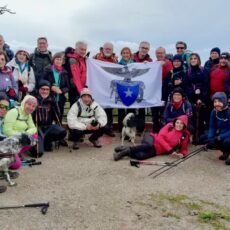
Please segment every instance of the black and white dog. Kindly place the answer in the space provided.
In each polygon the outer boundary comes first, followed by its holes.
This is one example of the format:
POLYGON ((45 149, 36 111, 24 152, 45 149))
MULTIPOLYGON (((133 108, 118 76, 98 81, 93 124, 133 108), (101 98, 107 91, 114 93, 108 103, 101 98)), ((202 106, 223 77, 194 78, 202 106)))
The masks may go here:
POLYGON ((9 184, 9 186, 13 186, 16 185, 16 182, 12 181, 9 174, 9 168, 10 164, 15 162, 15 158, 16 154, 20 151, 22 147, 29 145, 33 146, 36 145, 37 141, 36 139, 32 138, 33 137, 29 134, 25 133, 20 133, 13 136, 6 138, 2 141, 0 143, 0 171, 3 171, 6 177, 6 179, 9 184))
POLYGON ((137 123, 138 121, 134 113, 128 113, 123 120, 123 126, 121 136, 121 146, 125 145, 124 144, 125 137, 128 136, 132 144, 135 145, 136 131, 137 123))

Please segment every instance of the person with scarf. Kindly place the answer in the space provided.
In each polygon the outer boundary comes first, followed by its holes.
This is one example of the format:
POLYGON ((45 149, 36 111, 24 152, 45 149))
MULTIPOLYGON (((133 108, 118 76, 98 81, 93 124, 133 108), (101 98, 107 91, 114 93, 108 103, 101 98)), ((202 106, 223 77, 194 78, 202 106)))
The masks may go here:
POLYGON ((64 61, 63 57, 63 53, 55 53, 52 59, 52 64, 47 66, 45 69, 44 74, 44 80, 46 80, 50 82, 51 88, 51 93, 54 95, 57 102, 60 110, 60 114, 59 119, 61 124, 64 111, 64 106, 66 101, 66 97, 65 94, 69 91, 69 87, 68 74, 64 68, 62 66, 64 61))
POLYGON ((186 115, 188 118, 188 129, 192 134, 194 130, 193 126, 193 122, 192 118, 193 114, 192 110, 192 106, 188 100, 186 100, 185 94, 183 90, 179 87, 178 87, 174 89, 171 95, 171 100, 168 102, 167 103, 164 110, 163 117, 164 121, 166 124, 173 121, 173 120, 179 116, 184 115, 186 115))
POLYGON ((9 67, 6 66, 6 62, 7 58, 5 53, 1 51, 0 52, 0 92, 6 93, 7 95, 11 101, 11 105, 13 106, 18 99, 17 92, 18 94, 18 88, 13 76, 12 72, 9 67))
POLYGON ((219 156, 219 160, 225 160, 225 164, 230 165, 230 157, 229 159, 230 153, 230 108, 229 108, 226 94, 223 92, 217 92, 212 96, 213 104, 214 108, 211 113, 210 118, 209 126, 208 135, 204 135, 200 144, 207 143, 206 146, 209 149, 217 149, 221 151, 222 155, 219 156))
MULTIPOLYGON (((25 132, 34 136, 34 138, 37 138, 37 129, 34 123, 31 115, 35 110, 37 106, 37 99, 34 97, 30 95, 26 95, 22 101, 20 106, 12 109, 7 113, 4 120, 3 131, 5 135, 9 137, 22 132, 25 132)), ((10 168, 13 169, 17 169, 21 167, 21 162, 20 155, 26 151, 30 150, 31 146, 25 146, 16 156, 16 162, 11 165, 10 168)))
POLYGON ((136 146, 130 147, 119 146, 114 149, 113 157, 116 162, 126 156, 128 156, 135 159, 142 160, 164 154, 171 154, 172 157, 176 157, 181 158, 187 155, 188 151, 187 146, 189 141, 189 137, 190 133, 187 129, 188 118, 184 114, 175 119, 171 122, 167 124, 160 130, 158 134, 154 133, 147 134, 143 139, 141 144, 136 146))
POLYGON ((35 78, 33 69, 29 64, 29 54, 26 50, 22 48, 17 51, 14 58, 9 62, 7 64, 8 67, 10 67, 19 90, 18 97, 19 95, 19 101, 23 100, 23 99, 27 94, 32 92, 34 90, 35 86, 35 78))

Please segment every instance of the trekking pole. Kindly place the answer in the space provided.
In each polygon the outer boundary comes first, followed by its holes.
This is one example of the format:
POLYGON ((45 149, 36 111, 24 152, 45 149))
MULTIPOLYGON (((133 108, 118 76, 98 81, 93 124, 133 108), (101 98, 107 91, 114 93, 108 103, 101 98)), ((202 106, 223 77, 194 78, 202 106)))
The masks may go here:
POLYGON ((172 162, 173 164, 169 166, 164 166, 159 169, 154 171, 147 176, 150 176, 154 174, 153 178, 155 178, 165 172, 180 164, 181 163, 195 155, 204 150, 206 150, 206 148, 207 147, 203 146, 202 147, 197 149, 193 151, 189 154, 186 156, 184 156, 184 157, 172 162), (159 173, 156 173, 157 172, 159 173))
POLYGON ((171 162, 167 162, 153 161, 154 160, 149 161, 143 160, 139 160, 131 159, 130 161, 130 165, 133 166, 137 167, 138 169, 140 166, 141 165, 150 165, 165 166, 171 166, 172 164, 171 162))
POLYGON ((40 165, 43 163, 40 161, 38 162, 22 162, 23 167, 24 166, 28 166, 31 167, 35 165, 40 165))
POLYGON ((11 209, 26 208, 41 208, 41 212, 44 216, 47 212, 49 207, 49 202, 47 203, 40 203, 28 204, 24 205, 8 206, 0 207, 0 209, 11 209))

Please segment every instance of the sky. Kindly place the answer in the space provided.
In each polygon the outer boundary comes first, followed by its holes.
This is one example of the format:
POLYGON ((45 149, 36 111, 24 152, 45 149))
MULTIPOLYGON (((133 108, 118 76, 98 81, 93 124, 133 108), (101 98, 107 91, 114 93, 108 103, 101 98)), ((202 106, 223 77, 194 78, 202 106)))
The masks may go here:
POLYGON ((211 48, 218 46, 223 51, 230 51, 230 44, 229 40, 230 30, 230 1, 226 0, 148 0, 61 0, 0 0, 0 6, 7 5, 11 10, 17 13, 0 15, 0 32, 5 38, 6 43, 10 45, 13 50, 20 48, 24 48, 32 52, 36 46, 36 38, 43 36, 48 37, 49 49, 54 52, 63 50, 68 46, 74 47, 76 41, 82 40, 88 42, 88 50, 93 54, 98 53, 99 47, 108 41, 114 44, 115 52, 119 55, 121 49, 125 46, 129 46, 134 53, 138 50, 138 46, 141 41, 149 41, 151 45, 150 56, 155 60, 155 49, 160 46, 166 47, 167 53, 175 53, 175 43, 181 40, 186 42, 189 50, 200 53, 203 62, 208 59, 211 48))

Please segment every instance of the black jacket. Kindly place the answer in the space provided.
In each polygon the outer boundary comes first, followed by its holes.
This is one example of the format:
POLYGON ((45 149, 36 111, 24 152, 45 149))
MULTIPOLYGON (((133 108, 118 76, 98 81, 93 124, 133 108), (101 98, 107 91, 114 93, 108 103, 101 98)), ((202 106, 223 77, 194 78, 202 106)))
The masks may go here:
MULTIPOLYGON (((66 100, 65 93, 67 93, 69 90, 69 84, 68 73, 64 69, 62 70, 64 71, 60 72, 59 79, 59 87, 62 92, 63 93, 59 95, 59 101, 57 102, 60 102, 64 104, 66 100)), ((44 73, 44 80, 46 80, 50 82, 51 86, 55 85, 55 80, 52 68, 52 65, 49 65, 45 68, 44 73)), ((52 92, 52 93, 56 98, 57 94, 56 93, 52 92)))

